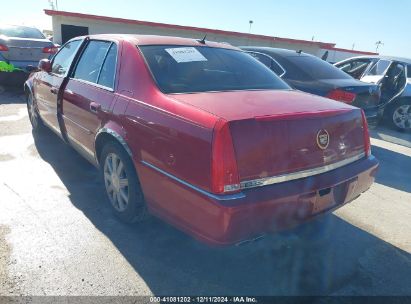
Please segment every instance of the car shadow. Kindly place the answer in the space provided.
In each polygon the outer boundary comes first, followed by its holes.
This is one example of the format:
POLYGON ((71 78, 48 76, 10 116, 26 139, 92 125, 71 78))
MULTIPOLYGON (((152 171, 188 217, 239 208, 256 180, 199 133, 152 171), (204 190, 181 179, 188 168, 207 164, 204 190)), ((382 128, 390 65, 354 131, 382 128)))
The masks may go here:
POLYGON ((400 153, 396 152, 377 146, 372 146, 372 153, 380 162, 379 170, 376 177, 376 182, 383 185, 403 191, 411 193, 411 157, 400 153))
POLYGON ((411 294, 411 286, 406 278, 411 278, 410 254, 395 247, 331 214, 287 232, 271 235, 260 241, 246 246, 216 247, 210 247, 199 242, 155 218, 136 225, 125 225, 115 219, 110 210, 97 170, 78 154, 47 130, 45 136, 35 137, 35 145, 41 158, 51 165, 69 192, 69 199, 115 246, 155 295, 291 295, 362 294, 368 295, 389 294, 411 294))

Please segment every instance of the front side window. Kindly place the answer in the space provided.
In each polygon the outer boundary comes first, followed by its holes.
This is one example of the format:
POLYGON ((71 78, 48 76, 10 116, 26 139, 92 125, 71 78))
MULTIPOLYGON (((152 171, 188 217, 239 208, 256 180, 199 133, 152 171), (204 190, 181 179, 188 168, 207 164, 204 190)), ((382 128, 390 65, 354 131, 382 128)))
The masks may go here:
POLYGON ((160 89, 166 93, 188 93, 212 91, 255 90, 264 90, 291 89, 288 85, 278 77, 269 69, 254 59, 248 54, 241 51, 219 48, 204 47, 151 45, 153 46, 139 46, 160 89))
POLYGON ((69 42, 54 56, 52 64, 52 73, 56 74, 57 75, 65 75, 70 67, 72 61, 77 51, 77 50, 81 43, 81 40, 77 40, 69 42))
POLYGON ((411 65, 408 65, 407 68, 407 78, 411 78, 411 65))
POLYGON ((368 75, 377 76, 383 76, 387 70, 390 65, 391 62, 387 60, 380 60, 376 63, 375 63, 368 73, 368 75))
POLYGON ((107 54, 111 45, 111 42, 103 41, 93 41, 93 40, 89 42, 81 56, 80 60, 79 60, 72 78, 84 80, 93 83, 97 83, 100 71, 107 54))

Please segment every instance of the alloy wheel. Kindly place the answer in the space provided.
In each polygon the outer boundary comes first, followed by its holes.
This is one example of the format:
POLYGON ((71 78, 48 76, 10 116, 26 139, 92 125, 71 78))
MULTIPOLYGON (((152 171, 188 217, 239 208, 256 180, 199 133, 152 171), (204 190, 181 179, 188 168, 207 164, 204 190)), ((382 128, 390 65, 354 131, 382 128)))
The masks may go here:
POLYGON ((109 153, 105 159, 104 168, 104 175, 105 187, 111 203, 115 209, 121 212, 127 208, 129 201, 129 181, 126 173, 124 164, 119 157, 114 153, 109 153))
POLYGON ((402 105, 398 107, 397 107, 393 113, 393 117, 392 118, 394 123, 398 128, 403 129, 410 129, 411 127, 411 105, 402 105))

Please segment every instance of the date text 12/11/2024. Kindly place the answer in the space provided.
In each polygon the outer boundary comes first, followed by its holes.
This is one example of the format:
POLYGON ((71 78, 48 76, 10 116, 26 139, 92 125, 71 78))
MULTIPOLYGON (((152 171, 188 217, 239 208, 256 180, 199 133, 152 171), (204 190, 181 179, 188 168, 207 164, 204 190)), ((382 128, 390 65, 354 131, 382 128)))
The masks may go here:
POLYGON ((189 297, 185 296, 181 297, 173 296, 170 297, 165 296, 161 297, 150 297, 150 303, 259 303, 255 297, 239 296, 229 297, 219 296, 215 297, 209 296, 203 296, 189 297))

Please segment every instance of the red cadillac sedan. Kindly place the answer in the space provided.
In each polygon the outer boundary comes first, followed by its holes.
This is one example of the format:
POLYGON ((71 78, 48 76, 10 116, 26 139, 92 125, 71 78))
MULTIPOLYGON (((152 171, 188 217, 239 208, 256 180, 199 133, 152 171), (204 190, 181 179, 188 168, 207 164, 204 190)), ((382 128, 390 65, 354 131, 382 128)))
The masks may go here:
POLYGON ((75 38, 66 43, 51 61, 43 59, 39 65, 39 71, 31 75, 25 85, 29 115, 34 131, 39 133, 46 125, 101 170, 106 191, 114 213, 125 222, 142 221, 150 212, 199 239, 212 244, 231 244, 289 227, 322 213, 331 211, 355 199, 373 183, 379 162, 372 156, 366 120, 360 109, 335 101, 293 90, 265 66, 246 53, 232 46, 201 40, 153 36, 121 35, 95 35, 75 38))

